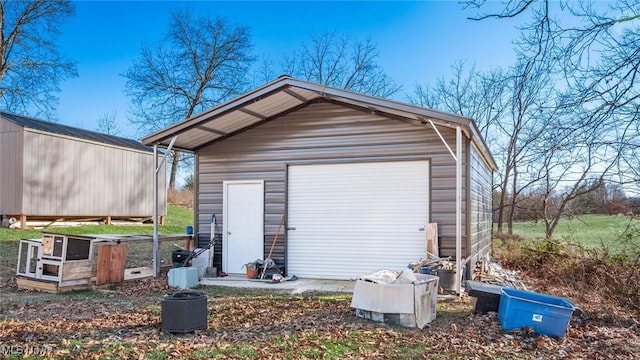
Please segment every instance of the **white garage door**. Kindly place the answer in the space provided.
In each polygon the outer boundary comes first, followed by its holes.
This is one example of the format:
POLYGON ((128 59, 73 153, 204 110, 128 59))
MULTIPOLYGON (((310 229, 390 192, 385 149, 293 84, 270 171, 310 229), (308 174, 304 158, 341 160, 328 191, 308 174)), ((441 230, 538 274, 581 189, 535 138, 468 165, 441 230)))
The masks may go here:
POLYGON ((428 161, 398 161, 389 162, 352 163, 290 166, 288 174, 288 227, 287 270, 289 275, 310 278, 337 279, 351 279, 383 269, 403 269, 409 262, 419 260, 425 253, 424 225, 428 222, 428 161))

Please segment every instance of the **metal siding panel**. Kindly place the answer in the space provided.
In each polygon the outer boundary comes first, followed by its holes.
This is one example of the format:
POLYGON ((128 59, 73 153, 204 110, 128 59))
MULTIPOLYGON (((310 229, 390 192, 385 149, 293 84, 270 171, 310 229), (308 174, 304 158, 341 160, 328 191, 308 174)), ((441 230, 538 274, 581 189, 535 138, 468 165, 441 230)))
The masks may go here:
POLYGON ((289 171, 289 225, 297 229, 289 233, 288 256, 288 271, 301 277, 314 278, 353 279, 383 269, 402 269, 411 261, 420 260, 425 254, 424 232, 418 230, 428 222, 428 161, 403 161, 396 162, 356 163, 290 166, 289 171))
POLYGON ((0 118, 0 170, 0 209, 0 215, 7 214, 17 215, 22 213, 23 175, 23 128, 0 118))
POLYGON ((490 250, 490 246, 492 239, 492 172, 485 163, 476 148, 472 146, 470 151, 471 159, 471 173, 469 178, 470 188, 470 210, 469 214, 470 220, 470 244, 471 248, 468 256, 473 255, 476 260, 488 254, 490 250))
MULTIPOLYGON (((150 216, 153 212, 153 153, 146 153, 81 141, 72 139, 27 132, 25 138, 25 176, 29 178, 25 182, 25 214, 45 216, 150 216)), ((160 202, 164 204, 167 197, 161 193, 160 202)), ((166 215, 166 207, 162 207, 160 214, 166 215)))
POLYGON ((282 112, 299 105, 303 102, 291 96, 286 93, 276 93, 271 95, 269 101, 258 101, 251 104, 245 106, 246 109, 255 113, 262 114, 266 117, 275 114, 282 112))
POLYGON ((238 130, 239 128, 243 128, 261 120, 251 115, 244 113, 234 113, 236 112, 221 116, 220 115, 218 125, 215 130, 227 133, 231 133, 238 130))
MULTIPOLYGON (((316 103, 308 106, 198 150, 196 154, 198 160, 197 219, 200 230, 208 228, 208 220, 212 210, 221 216, 222 180, 253 179, 264 179, 266 188, 277 187, 282 190, 269 195, 266 200, 265 227, 265 248, 269 248, 276 232, 268 230, 276 228, 282 214, 278 206, 284 202, 286 164, 305 162, 363 161, 369 159, 401 160, 417 156, 430 159, 430 171, 437 174, 430 185, 431 189, 430 196, 442 206, 455 208, 455 163, 451 155, 431 127, 423 127, 328 103, 316 103)), ((432 211, 430 221, 440 223, 440 233, 443 238, 453 237, 455 245, 455 217, 444 216, 432 211)), ((451 147, 455 145, 455 133, 454 129, 442 128, 441 132, 451 147)), ((284 252, 273 251, 279 264, 284 263, 284 252)), ((281 234, 276 248, 283 247, 287 237, 281 234)))
POLYGON ((190 135, 188 139, 184 136, 178 136, 175 145, 183 148, 189 146, 197 145, 199 146, 208 142, 215 138, 222 136, 218 133, 205 125, 201 126, 203 127, 190 130, 190 135), (210 130, 203 129, 205 128, 210 130))
POLYGON ((23 127, 16 124, 10 121, 0 118, 0 133, 5 133, 22 132, 23 127))

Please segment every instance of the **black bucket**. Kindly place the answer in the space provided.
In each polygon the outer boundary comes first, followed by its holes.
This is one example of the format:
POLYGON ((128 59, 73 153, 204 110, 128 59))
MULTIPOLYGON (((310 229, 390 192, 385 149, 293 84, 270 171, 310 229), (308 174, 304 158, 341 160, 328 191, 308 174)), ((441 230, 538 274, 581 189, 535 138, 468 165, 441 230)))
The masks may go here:
POLYGON ((162 331, 172 333, 184 333, 207 329, 207 297, 205 293, 187 290, 175 292, 164 296, 161 306, 162 318, 162 331))

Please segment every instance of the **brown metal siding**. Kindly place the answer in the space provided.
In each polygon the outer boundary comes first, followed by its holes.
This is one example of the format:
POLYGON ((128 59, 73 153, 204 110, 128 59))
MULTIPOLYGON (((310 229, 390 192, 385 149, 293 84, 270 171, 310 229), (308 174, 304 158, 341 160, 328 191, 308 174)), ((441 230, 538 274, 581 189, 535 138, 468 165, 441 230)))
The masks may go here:
MULTIPOLYGON (((26 130, 24 138, 24 161, 22 170, 24 178, 24 188, 22 214, 30 216, 133 216, 151 216, 153 212, 153 157, 152 153, 120 148, 108 145, 89 142, 79 139, 26 130)), ((161 204, 164 204, 164 194, 161 194, 161 204)), ((165 214, 165 208, 161 207, 161 215, 165 214)))
MULTIPOLYGON (((429 158, 431 165, 430 190, 431 194, 430 221, 439 223, 441 246, 444 256, 455 254, 455 161, 431 127, 414 125, 346 107, 328 103, 316 103, 200 149, 197 153, 197 197, 196 213, 198 230, 204 237, 208 237, 209 221, 212 211, 216 214, 219 232, 222 223, 223 181, 228 180, 256 179, 265 181, 265 257, 269 250, 281 217, 285 212, 286 186, 286 163, 314 162, 363 161, 370 159, 399 160, 418 157, 429 158)), ((273 258, 284 264, 286 236, 281 235, 275 248, 273 258)), ((441 132, 451 147, 455 150, 455 130, 440 127, 441 132)), ((217 246, 218 256, 221 249, 217 246)))
POLYGON ((470 202, 468 210, 470 216, 469 220, 470 234, 469 238, 470 252, 466 255, 472 257, 468 266, 473 267, 475 262, 490 253, 491 249, 492 235, 492 172, 486 164, 475 147, 470 146, 470 175, 467 180, 469 184, 469 198, 470 202))
POLYGON ((23 182, 22 173, 23 151, 23 128, 0 118, 0 215, 19 213, 22 206, 22 186, 23 182))

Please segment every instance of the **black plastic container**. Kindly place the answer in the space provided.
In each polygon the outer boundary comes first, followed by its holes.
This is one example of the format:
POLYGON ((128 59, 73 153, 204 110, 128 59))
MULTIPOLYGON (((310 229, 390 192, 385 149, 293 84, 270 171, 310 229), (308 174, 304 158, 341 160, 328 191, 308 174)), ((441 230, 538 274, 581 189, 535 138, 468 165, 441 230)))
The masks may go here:
POLYGON ((469 296, 477 298, 475 301, 474 312, 477 313, 498 312, 502 290, 502 286, 474 281, 467 281, 465 288, 469 296))
POLYGON ((184 333, 207 329, 207 295, 201 292, 187 290, 175 292, 164 296, 161 306, 162 318, 162 331, 172 333, 184 333))
POLYGON ((180 265, 190 256, 192 252, 188 250, 177 249, 179 250, 174 250, 172 253, 172 262, 175 264, 180 264, 180 265))

